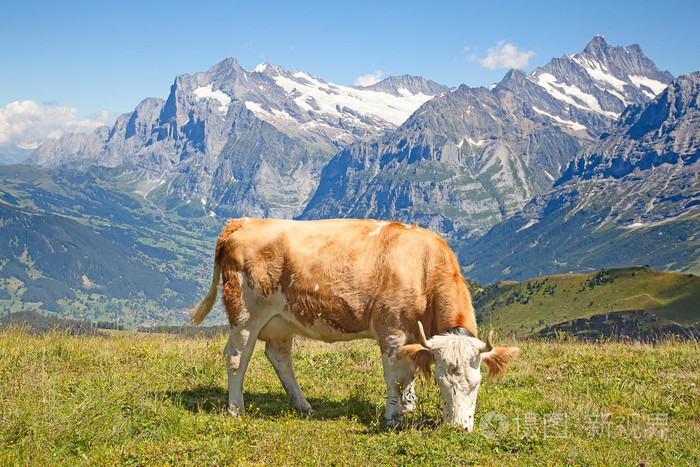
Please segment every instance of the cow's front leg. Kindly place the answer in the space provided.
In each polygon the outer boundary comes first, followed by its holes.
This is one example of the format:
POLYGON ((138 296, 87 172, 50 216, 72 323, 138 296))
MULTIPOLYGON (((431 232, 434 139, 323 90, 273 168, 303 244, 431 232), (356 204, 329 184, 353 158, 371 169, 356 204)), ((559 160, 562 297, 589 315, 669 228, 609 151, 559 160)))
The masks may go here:
POLYGON ((241 417, 245 415, 245 410, 243 394, 243 380, 248 363, 253 352, 257 337, 258 331, 244 328, 231 328, 229 338, 224 350, 224 356, 227 366, 229 394, 228 412, 235 417, 241 417))
MULTIPOLYGON (((407 412, 404 407, 407 400, 413 392, 413 379, 414 369, 412 364, 405 360, 398 359, 394 351, 391 355, 382 351, 382 359, 385 382, 387 386, 387 403, 384 417, 388 426, 395 426, 401 421, 403 412, 407 412)), ((413 408, 415 408, 415 395, 413 395, 413 408)), ((410 408, 410 404, 405 407, 410 408)))
POLYGON ((292 365, 292 357, 291 352, 293 339, 292 335, 281 339, 268 340, 266 344, 265 354, 272 365, 286 392, 291 406, 301 413, 307 414, 311 414, 313 411, 302 391, 295 376, 292 365))

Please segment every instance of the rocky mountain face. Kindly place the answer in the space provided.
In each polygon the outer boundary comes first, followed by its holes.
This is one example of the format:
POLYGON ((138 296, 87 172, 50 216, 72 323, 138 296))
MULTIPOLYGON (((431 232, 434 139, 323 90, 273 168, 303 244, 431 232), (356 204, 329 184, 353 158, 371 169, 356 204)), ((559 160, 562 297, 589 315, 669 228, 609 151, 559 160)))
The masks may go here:
POLYGON ((561 272, 594 270, 613 265, 651 264, 654 268, 696 272, 700 270, 700 143, 700 72, 678 78, 650 103, 628 107, 614 124, 594 143, 573 160, 550 191, 533 199, 522 211, 461 251, 461 259, 470 264, 471 274, 487 282, 504 278, 514 279, 561 272))
POLYGON ((485 231, 504 217, 516 211, 540 190, 534 187, 550 186, 559 170, 560 161, 566 154, 580 150, 580 141, 532 112, 515 94, 506 89, 492 90, 462 87, 439 95, 419 109, 404 125, 380 139, 351 145, 335 156, 323 170, 319 187, 303 214, 302 218, 345 217, 389 218, 422 225, 445 234, 463 236, 479 230, 485 231))
POLYGON ((127 164, 133 167, 133 190, 175 208, 194 207, 190 210, 193 217, 207 214, 289 217, 299 213, 315 190, 321 169, 338 148, 354 141, 380 134, 401 124, 413 111, 443 88, 435 83, 409 76, 390 78, 368 88, 337 86, 300 71, 289 72, 265 63, 249 72, 230 57, 206 72, 177 76, 167 100, 149 98, 140 103, 132 113, 121 115, 112 128, 103 127, 89 135, 71 134, 56 140, 47 140, 26 161, 31 164, 44 167, 85 167, 93 165, 115 167, 127 164))
POLYGON ((674 79, 670 73, 658 70, 654 63, 645 56, 639 46, 617 47, 610 46, 602 36, 596 36, 581 53, 554 59, 529 75, 516 70, 507 74, 497 87, 510 89, 529 103, 533 111, 550 119, 552 123, 573 134, 587 134, 597 136, 616 120, 628 105, 646 103, 662 91, 674 79))
POLYGON ((472 89, 465 86, 440 94, 424 105, 400 127, 379 138, 352 144, 337 154, 324 169, 318 189, 300 217, 308 219, 327 217, 379 217, 419 223, 453 239, 478 236, 519 210, 534 196, 550 188, 568 162, 607 128, 628 104, 648 102, 673 79, 669 73, 659 71, 638 46, 612 47, 599 35, 591 41, 582 53, 553 60, 529 75, 517 70, 510 71, 501 82, 489 88, 472 89))

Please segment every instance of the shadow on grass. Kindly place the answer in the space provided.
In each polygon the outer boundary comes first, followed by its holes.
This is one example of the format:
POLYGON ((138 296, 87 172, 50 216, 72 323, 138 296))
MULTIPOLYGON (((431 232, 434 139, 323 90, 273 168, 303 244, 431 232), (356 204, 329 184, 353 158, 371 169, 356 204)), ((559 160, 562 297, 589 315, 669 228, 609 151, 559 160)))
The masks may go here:
MULTIPOLYGON (((309 417, 318 420, 331 420, 354 419, 369 428, 377 426, 383 419, 383 408, 361 398, 344 400, 330 400, 323 398, 308 398, 309 402, 316 412, 309 417)), ((170 391, 163 393, 172 400, 180 404, 182 408, 193 413, 198 413, 202 412, 216 414, 226 413, 228 403, 228 390, 220 386, 201 385, 178 392, 170 391)), ((250 392, 244 391, 246 410, 249 415, 275 419, 288 416, 290 412, 296 413, 290 408, 286 394, 282 392, 250 392)))

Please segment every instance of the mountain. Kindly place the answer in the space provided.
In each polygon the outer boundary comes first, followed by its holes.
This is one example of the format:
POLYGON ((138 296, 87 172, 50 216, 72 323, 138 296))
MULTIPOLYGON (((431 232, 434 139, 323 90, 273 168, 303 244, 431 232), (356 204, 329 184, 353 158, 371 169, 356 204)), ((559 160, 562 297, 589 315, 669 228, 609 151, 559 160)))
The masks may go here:
POLYGON ((529 75, 517 70, 510 71, 497 87, 510 89, 529 103, 533 111, 550 119, 552 123, 574 134, 586 133, 597 136, 609 125, 616 120, 628 105, 645 103, 652 99, 663 90, 674 79, 670 73, 658 70, 654 63, 645 56, 639 46, 617 47, 609 46, 603 36, 595 36, 580 54, 553 59, 544 66, 536 69, 529 75))
POLYGON ((505 216, 513 213, 540 191, 539 186, 550 186, 561 159, 581 149, 580 141, 531 111, 514 93, 506 89, 470 88, 463 85, 456 90, 440 94, 424 105, 398 129, 379 139, 350 145, 335 156, 323 170, 319 187, 303 213, 301 218, 348 217, 388 218, 413 223, 453 236, 467 236, 476 231, 485 231, 505 216))
POLYGON ((300 217, 306 219, 329 217, 379 217, 419 223, 455 240, 481 235, 498 223, 520 210, 532 197, 548 190, 574 156, 594 141, 629 104, 648 102, 672 80, 670 73, 659 71, 638 46, 612 47, 597 35, 580 54, 554 59, 529 75, 517 70, 509 71, 502 81, 488 89, 463 87, 438 95, 424 105, 398 128, 372 140, 353 143, 335 155, 322 172, 318 189, 300 217))
POLYGON ((470 277, 479 282, 489 283, 506 278, 520 280, 533 276, 574 271, 593 271, 604 267, 646 264, 661 270, 700 272, 700 85, 700 71, 678 78, 650 103, 628 107, 619 118, 596 142, 571 161, 561 177, 550 191, 533 199, 519 214, 495 227, 487 235, 460 249, 460 258, 468 267, 470 277))
POLYGON ((121 115, 112 128, 103 127, 88 135, 72 134, 44 142, 26 161, 31 164, 42 167, 130 166, 133 190, 171 209, 184 209, 193 203, 200 207, 192 210, 192 215, 253 216, 289 217, 300 212, 316 188, 321 169, 340 146, 396 128, 436 92, 447 88, 420 78, 406 76, 387 79, 369 88, 338 86, 300 71, 288 72, 281 68, 263 63, 250 72, 241 67, 235 59, 229 57, 206 72, 177 76, 167 100, 151 98, 143 100, 132 113, 121 115))

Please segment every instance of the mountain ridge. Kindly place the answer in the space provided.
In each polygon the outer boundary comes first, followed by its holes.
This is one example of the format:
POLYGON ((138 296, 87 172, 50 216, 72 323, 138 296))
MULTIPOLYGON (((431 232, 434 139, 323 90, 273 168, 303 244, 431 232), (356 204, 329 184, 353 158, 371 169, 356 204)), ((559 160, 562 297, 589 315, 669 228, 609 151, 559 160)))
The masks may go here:
POLYGON ((291 217, 301 211, 315 189, 321 169, 340 145, 382 132, 400 123, 416 108, 431 97, 421 92, 441 91, 444 87, 417 77, 388 78, 370 88, 337 86, 300 71, 290 72, 268 64, 261 64, 252 71, 244 70, 234 58, 228 58, 211 67, 209 71, 176 76, 167 99, 146 98, 130 113, 121 115, 113 126, 101 128, 90 134, 68 134, 59 139, 49 139, 29 156, 26 163, 44 167, 132 166, 139 174, 132 177, 140 183, 133 190, 176 209, 197 199, 219 208, 207 211, 210 215, 291 217), (401 86, 411 86, 416 94, 401 86))
POLYGON ((650 98, 629 76, 633 73, 646 73, 645 82, 662 83, 656 79, 671 80, 670 74, 659 71, 638 47, 627 49, 608 45, 602 37, 595 37, 581 54, 554 59, 529 75, 519 70, 510 70, 501 82, 489 88, 470 88, 465 85, 438 95, 424 105, 398 128, 370 141, 361 141, 347 146, 330 161, 322 173, 318 189, 299 218, 310 219, 330 216, 347 217, 387 217, 406 222, 418 222, 454 241, 481 235, 522 208, 532 197, 549 189, 572 158, 605 130, 624 108, 625 100, 645 102, 650 98), (606 58, 600 62, 592 60, 598 56, 606 58), (622 67, 630 63, 626 76, 622 67))

